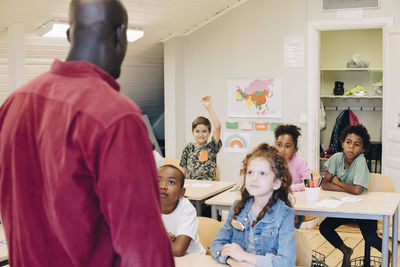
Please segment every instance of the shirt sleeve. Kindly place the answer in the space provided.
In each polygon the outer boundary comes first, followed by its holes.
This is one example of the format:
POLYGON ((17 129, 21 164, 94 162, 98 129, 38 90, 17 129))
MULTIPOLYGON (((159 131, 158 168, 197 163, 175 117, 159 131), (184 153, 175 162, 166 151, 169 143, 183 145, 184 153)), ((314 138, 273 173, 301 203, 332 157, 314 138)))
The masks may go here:
POLYGON ((299 156, 296 155, 296 174, 298 174, 294 177, 292 177, 293 179, 291 187, 292 192, 304 191, 305 190, 305 186, 303 180, 304 177, 309 177, 310 173, 310 170, 307 163, 304 159, 299 156))
POLYGON ((214 151, 216 155, 220 150, 222 146, 222 140, 220 139, 217 145, 213 136, 211 139, 212 148, 214 151))
POLYGON ((180 166, 185 167, 187 167, 187 163, 189 151, 189 145, 187 145, 184 149, 182 153, 181 159, 180 162, 180 166))
POLYGON ((353 184, 360 185, 364 187, 366 189, 368 189, 370 177, 370 173, 364 156, 360 155, 359 155, 354 162, 355 166, 355 171, 354 175, 353 184))
POLYGON ((287 213, 282 216, 281 225, 279 229, 278 240, 278 249, 276 253, 268 253, 265 255, 261 255, 257 256, 256 266, 295 266, 296 256, 296 243, 295 239, 294 216, 295 214, 293 209, 290 209, 287 213))
POLYGON ((227 243, 231 243, 233 234, 233 229, 230 223, 231 223, 234 207, 236 202, 235 202, 232 207, 231 207, 226 221, 217 233, 211 245, 210 244, 210 249, 212 257, 216 259, 219 263, 226 264, 227 257, 225 256, 221 256, 222 247, 227 243))
POLYGON ((338 164, 338 160, 340 160, 340 157, 341 153, 337 153, 330 157, 325 164, 326 167, 328 172, 335 176, 337 173, 336 167, 338 164))
POLYGON ((180 218, 178 228, 177 226, 177 231, 174 236, 184 235, 188 236, 193 240, 195 240, 198 232, 198 225, 197 214, 195 209, 189 201, 189 200, 186 201, 189 203, 184 203, 184 209, 182 213, 182 217, 180 218))
POLYGON ((100 208, 110 228, 111 240, 115 252, 120 258, 121 266, 174 266, 174 261, 169 241, 161 219, 161 214, 157 176, 151 147, 146 128, 141 118, 133 114, 128 115, 111 125, 105 132, 98 148, 97 173, 97 178, 95 189, 99 199, 100 208))

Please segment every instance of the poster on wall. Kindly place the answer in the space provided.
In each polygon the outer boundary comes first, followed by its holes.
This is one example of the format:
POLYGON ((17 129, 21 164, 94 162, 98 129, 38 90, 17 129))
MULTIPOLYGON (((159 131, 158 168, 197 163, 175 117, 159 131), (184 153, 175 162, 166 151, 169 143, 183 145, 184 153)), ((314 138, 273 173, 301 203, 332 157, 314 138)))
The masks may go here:
POLYGON ((225 152, 238 153, 247 153, 248 151, 250 138, 250 134, 248 133, 232 132, 225 132, 223 133, 224 139, 223 138, 224 142, 223 141, 224 146, 224 150, 225 152))
POLYGON ((278 118, 282 117, 282 83, 280 78, 259 78, 257 79, 227 79, 227 86, 228 114, 229 117, 240 117, 263 118, 278 118))

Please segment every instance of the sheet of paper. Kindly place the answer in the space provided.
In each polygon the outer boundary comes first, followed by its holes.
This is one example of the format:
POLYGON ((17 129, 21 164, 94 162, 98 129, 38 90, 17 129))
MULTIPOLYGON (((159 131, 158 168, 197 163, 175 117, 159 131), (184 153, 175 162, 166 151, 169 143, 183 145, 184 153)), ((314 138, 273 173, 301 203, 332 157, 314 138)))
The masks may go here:
POLYGON ((339 206, 344 202, 342 201, 331 199, 325 199, 323 200, 322 200, 316 203, 315 206, 321 207, 334 208, 338 207, 339 206))
POLYGON ((363 200, 360 198, 348 197, 344 197, 343 196, 342 201, 352 203, 357 202, 363 200))
POLYGON ((212 184, 204 183, 194 183, 190 186, 193 187, 206 188, 212 186, 212 184))

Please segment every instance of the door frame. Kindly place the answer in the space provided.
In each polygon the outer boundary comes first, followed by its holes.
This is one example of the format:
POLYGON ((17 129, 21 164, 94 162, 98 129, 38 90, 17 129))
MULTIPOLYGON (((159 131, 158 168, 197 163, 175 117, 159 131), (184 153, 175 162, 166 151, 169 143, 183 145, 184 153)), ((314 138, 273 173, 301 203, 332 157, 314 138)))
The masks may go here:
MULTIPOLYGON (((319 171, 319 159, 320 133, 319 122, 320 90, 320 32, 323 31, 338 30, 363 29, 382 28, 383 36, 383 62, 384 74, 389 72, 388 68, 389 56, 386 48, 386 35, 385 37, 387 27, 393 26, 394 18, 371 18, 369 19, 343 20, 335 20, 313 21, 308 22, 307 39, 308 60, 307 81, 307 99, 308 107, 307 111, 308 119, 308 132, 307 143, 308 145, 307 158, 310 168, 319 171)), ((383 99, 382 116, 382 132, 385 128, 385 107, 384 109, 385 102, 383 99)))

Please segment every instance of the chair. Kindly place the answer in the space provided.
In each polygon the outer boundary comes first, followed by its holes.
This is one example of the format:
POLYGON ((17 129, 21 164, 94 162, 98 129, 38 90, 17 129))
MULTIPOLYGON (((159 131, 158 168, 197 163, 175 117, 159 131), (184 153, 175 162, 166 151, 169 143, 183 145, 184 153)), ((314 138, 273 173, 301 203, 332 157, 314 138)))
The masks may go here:
POLYGON ((216 181, 220 181, 220 170, 218 164, 216 167, 216 181))
POLYGON ((172 165, 176 167, 180 170, 185 174, 184 168, 180 166, 180 162, 179 160, 175 158, 165 157, 164 159, 164 163, 162 164, 167 165, 172 165))
POLYGON ((212 242, 218 231, 223 224, 223 223, 217 220, 211 218, 198 216, 198 232, 200 240, 200 242, 205 249, 206 249, 206 253, 207 255, 211 255, 210 250, 210 246, 212 242))
POLYGON ((312 176, 317 177, 321 176, 320 173, 314 170, 310 169, 310 172, 314 175, 312 176))
POLYGON ((299 230, 295 229, 296 249, 296 266, 302 266, 307 267, 311 266, 312 260, 312 248, 310 240, 308 238, 305 233, 304 233, 299 230))
MULTIPOLYGON (((370 180, 368 188, 369 193, 370 192, 395 192, 395 187, 393 181, 389 177, 382 174, 376 173, 370 173, 370 180)), ((365 243, 364 258, 364 265, 366 266, 370 266, 370 250, 371 246, 369 244, 365 243)))

